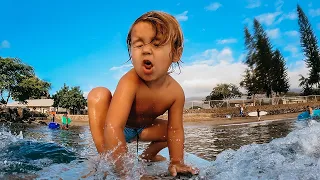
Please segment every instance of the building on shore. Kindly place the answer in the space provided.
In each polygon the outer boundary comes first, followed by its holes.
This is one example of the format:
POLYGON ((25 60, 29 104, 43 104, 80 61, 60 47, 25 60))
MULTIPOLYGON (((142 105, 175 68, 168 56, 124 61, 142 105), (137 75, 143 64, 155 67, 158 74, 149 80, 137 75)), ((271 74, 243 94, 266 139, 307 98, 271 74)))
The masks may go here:
POLYGON ((30 110, 31 111, 36 111, 42 113, 49 113, 52 109, 53 104, 54 100, 52 99, 30 99, 25 101, 27 102, 25 103, 23 103, 18 101, 14 101, 10 103, 7 104, 7 107, 12 108, 26 108, 30 110))
POLYGON ((53 99, 43 98, 45 99, 32 99, 26 100, 26 103, 24 103, 16 101, 9 103, 6 106, 10 108, 25 108, 29 110, 30 111, 35 111, 41 113, 49 113, 53 111, 54 111, 58 114, 61 114, 67 112, 70 114, 86 114, 87 112, 87 106, 85 109, 75 110, 69 110, 69 111, 65 108, 57 107, 59 108, 53 107, 54 101, 53 99))

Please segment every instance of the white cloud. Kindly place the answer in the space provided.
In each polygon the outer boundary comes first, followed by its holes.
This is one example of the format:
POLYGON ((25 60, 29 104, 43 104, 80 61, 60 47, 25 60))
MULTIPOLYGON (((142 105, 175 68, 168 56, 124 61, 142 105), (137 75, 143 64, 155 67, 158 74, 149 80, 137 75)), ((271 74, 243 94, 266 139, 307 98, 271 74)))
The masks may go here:
POLYGON ((299 81, 300 77, 299 74, 304 75, 302 76, 306 77, 308 73, 308 68, 306 66, 305 62, 301 60, 302 61, 297 61, 293 64, 289 65, 291 66, 288 72, 288 74, 290 85, 290 89, 298 88, 302 88, 300 87, 299 86, 299 81))
POLYGON ((212 3, 209 5, 205 7, 205 9, 211 11, 215 11, 221 7, 222 6, 219 2, 216 2, 212 3))
POLYGON ((180 83, 184 90, 187 97, 197 96, 201 96, 205 97, 209 94, 214 86, 219 83, 233 83, 239 85, 241 79, 241 75, 245 69, 245 65, 240 62, 234 62, 233 51, 229 48, 225 48, 220 51, 216 49, 209 49, 205 51, 202 54, 191 57, 194 59, 193 63, 185 65, 181 68, 181 73, 177 74, 173 73, 172 76, 180 83))
POLYGON ((252 23, 252 19, 248 18, 246 18, 241 22, 244 24, 248 25, 248 26, 252 23))
POLYGON ((124 64, 126 65, 119 66, 115 66, 109 69, 112 71, 117 70, 123 70, 129 68, 129 67, 133 67, 132 64, 124 64))
POLYGON ((278 20, 277 19, 276 24, 278 24, 282 22, 284 20, 288 19, 289 20, 293 20, 297 19, 297 15, 295 11, 291 12, 282 14, 278 20))
POLYGON ((280 36, 280 32, 279 28, 274 28, 276 29, 272 29, 266 30, 266 32, 269 38, 270 36, 270 39, 276 39, 280 36))
POLYGON ((292 45, 288 45, 284 47, 284 50, 290 52, 292 57, 297 57, 298 55, 298 48, 296 46, 292 45))
POLYGON ((275 3, 276 11, 281 11, 282 7, 284 3, 282 0, 277 0, 275 3))
POLYGON ((320 16, 320 8, 316 9, 311 9, 309 10, 309 14, 313 17, 320 16))
POLYGON ((284 19, 294 20, 297 19, 297 15, 296 12, 291 12, 283 15, 284 19))
POLYGON ((293 20, 297 19, 297 14, 295 10, 292 11, 287 13, 283 13, 282 8, 282 7, 284 3, 282 0, 277 0, 275 4, 276 11, 272 13, 265 13, 260 15, 256 17, 259 22, 268 26, 272 25, 273 24, 277 24, 281 23, 284 20, 293 20))
POLYGON ((284 34, 288 36, 294 37, 298 36, 299 32, 298 34, 298 31, 293 30, 291 31, 286 31, 284 34))
MULTIPOLYGON (((208 95, 215 86, 219 83, 232 83, 238 86, 241 80, 242 80, 242 76, 247 66, 238 60, 245 58, 245 54, 241 54, 236 62, 233 61, 232 49, 226 48, 220 51, 216 49, 211 49, 207 50, 201 54, 193 57, 194 60, 192 64, 184 65, 181 69, 181 74, 172 74, 173 77, 180 83, 184 90, 187 97, 200 96, 204 97, 208 95)), ((299 88, 299 74, 306 76, 308 72, 308 70, 305 65, 304 61, 299 61, 293 64, 290 64, 290 67, 288 71, 288 75, 290 84, 290 88, 299 88)))
POLYGON ((83 94, 83 96, 87 99, 89 92, 90 91, 84 91, 83 94))
POLYGON ((200 54, 195 55, 190 58, 194 61, 194 63, 208 64, 210 65, 218 63, 222 61, 229 62, 235 61, 232 55, 232 50, 229 48, 225 48, 220 52, 216 49, 209 49, 200 54))
POLYGON ((247 54, 243 53, 239 56, 238 61, 240 62, 244 61, 246 57, 246 55, 247 54))
POLYGON ((0 45, 0 49, 3 48, 10 48, 10 45, 9 41, 5 40, 3 40, 0 45))
POLYGON ((268 25, 268 26, 273 24, 275 20, 277 17, 278 16, 282 13, 280 12, 276 12, 272 13, 268 13, 262 14, 256 17, 257 20, 262 24, 268 25))
POLYGON ((110 71, 114 71, 115 73, 113 75, 114 78, 118 80, 130 69, 134 66, 130 63, 131 64, 127 64, 120 66, 115 66, 109 69, 110 71))
POLYGON ((251 8, 256 8, 261 6, 261 1, 259 0, 248 0, 248 4, 247 4, 246 8, 253 9, 251 8))
POLYGON ((188 20, 188 16, 187 15, 188 11, 184 11, 184 12, 175 16, 178 21, 187 21, 188 20))
POLYGON ((223 39, 217 40, 217 44, 227 44, 236 43, 237 41, 237 39, 233 38, 229 38, 227 39, 223 39))

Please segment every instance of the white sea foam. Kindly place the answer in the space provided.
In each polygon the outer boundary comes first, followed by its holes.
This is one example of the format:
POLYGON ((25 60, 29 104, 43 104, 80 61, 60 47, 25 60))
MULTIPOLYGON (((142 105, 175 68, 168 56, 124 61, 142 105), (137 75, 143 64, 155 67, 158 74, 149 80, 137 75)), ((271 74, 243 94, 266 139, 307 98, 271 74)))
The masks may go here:
POLYGON ((275 139, 269 143, 263 144, 252 144, 243 146, 237 150, 226 150, 219 154, 214 162, 212 162, 212 167, 207 170, 207 178, 212 179, 226 179, 230 180, 235 179, 288 179, 292 180, 297 179, 320 179, 320 123, 311 120, 306 126, 300 126, 283 138, 275 139))

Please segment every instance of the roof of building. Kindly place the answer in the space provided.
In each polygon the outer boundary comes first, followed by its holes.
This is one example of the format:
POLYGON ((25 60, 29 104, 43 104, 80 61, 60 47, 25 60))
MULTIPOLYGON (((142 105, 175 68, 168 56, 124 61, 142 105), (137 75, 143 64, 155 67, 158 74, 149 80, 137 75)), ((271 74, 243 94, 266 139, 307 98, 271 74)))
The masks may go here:
POLYGON ((26 100, 27 103, 26 104, 16 101, 12 102, 7 104, 8 107, 52 107, 54 102, 54 100, 52 99, 29 99, 31 100, 26 100))

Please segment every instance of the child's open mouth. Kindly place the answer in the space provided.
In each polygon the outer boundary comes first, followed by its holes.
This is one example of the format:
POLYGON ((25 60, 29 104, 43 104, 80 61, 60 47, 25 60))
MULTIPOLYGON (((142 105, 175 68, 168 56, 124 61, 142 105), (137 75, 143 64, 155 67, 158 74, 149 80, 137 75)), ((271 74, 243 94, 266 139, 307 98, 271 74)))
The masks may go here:
POLYGON ((151 74, 152 72, 152 66, 153 68, 152 62, 148 60, 144 60, 143 62, 144 72, 146 74, 151 74))
POLYGON ((151 61, 147 60, 144 60, 143 63, 144 63, 144 67, 148 69, 151 69, 153 65, 152 65, 151 61))

